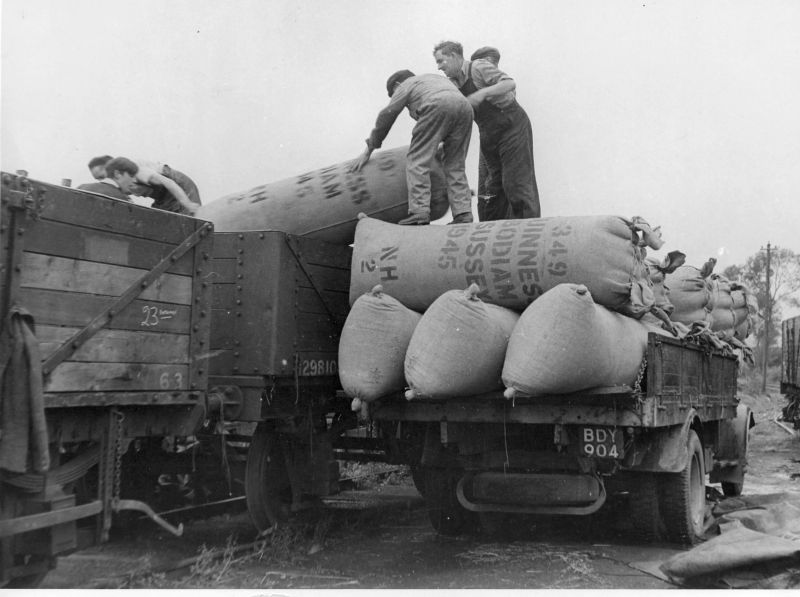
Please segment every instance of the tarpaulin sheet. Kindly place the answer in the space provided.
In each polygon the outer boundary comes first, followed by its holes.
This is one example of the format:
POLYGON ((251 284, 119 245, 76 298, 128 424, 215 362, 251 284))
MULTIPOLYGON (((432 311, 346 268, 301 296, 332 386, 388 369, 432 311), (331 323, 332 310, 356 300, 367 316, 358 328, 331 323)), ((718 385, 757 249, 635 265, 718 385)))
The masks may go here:
POLYGON ((707 534, 711 538, 687 551, 675 554, 658 567, 666 578, 678 584, 705 587, 790 588, 800 586, 800 494, 781 493, 724 499, 714 507, 715 523, 707 534))

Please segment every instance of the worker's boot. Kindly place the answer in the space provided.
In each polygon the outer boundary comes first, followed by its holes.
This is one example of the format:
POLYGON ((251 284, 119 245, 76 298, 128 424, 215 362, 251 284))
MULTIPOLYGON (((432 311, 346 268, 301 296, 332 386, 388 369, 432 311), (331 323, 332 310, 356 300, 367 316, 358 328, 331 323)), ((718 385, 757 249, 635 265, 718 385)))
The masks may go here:
POLYGON ((429 215, 422 213, 411 213, 408 217, 403 219, 398 222, 399 225, 426 225, 430 223, 430 219, 429 215))
POLYGON ((474 219, 473 218, 473 214, 470 212, 464 212, 453 217, 452 221, 447 224, 473 223, 474 219))

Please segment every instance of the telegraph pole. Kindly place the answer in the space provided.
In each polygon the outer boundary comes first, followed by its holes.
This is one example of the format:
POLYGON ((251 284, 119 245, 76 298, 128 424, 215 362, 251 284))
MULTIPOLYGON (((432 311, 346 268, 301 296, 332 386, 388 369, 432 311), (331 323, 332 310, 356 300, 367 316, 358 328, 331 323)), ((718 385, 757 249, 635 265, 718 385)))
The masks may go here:
POLYGON ((768 360, 771 322, 772 306, 770 291, 771 255, 771 246, 768 241, 766 249, 766 314, 765 337, 764 351, 762 367, 762 394, 766 393, 767 371, 767 364, 768 360))

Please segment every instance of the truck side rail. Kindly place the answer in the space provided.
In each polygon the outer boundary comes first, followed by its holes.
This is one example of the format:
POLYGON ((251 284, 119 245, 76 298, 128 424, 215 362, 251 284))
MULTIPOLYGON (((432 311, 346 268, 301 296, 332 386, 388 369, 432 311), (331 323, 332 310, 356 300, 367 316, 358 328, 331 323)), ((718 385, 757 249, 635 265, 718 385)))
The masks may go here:
POLYGON ((736 397, 737 360, 735 356, 709 350, 692 343, 651 333, 647 340, 645 387, 638 391, 630 386, 596 388, 571 394, 534 396, 519 395, 512 400, 505 399, 501 391, 465 397, 449 397, 445 399, 418 398, 407 402, 401 393, 386 396, 371 405, 370 415, 377 420, 407 420, 425 422, 457 422, 468 423, 485 422, 539 424, 583 424, 638 427, 664 427, 683 423, 689 410, 693 408, 706 420, 735 418, 738 401, 736 397))

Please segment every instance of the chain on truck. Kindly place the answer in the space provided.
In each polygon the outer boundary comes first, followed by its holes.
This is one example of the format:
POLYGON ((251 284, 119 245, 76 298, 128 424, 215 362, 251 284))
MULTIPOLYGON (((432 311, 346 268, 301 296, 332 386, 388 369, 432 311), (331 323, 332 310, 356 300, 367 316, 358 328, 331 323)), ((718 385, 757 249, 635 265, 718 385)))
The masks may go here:
POLYGON ((183 530, 174 517, 194 505, 230 507, 245 502, 256 527, 266 529, 300 509, 316 505, 338 490, 339 459, 403 460, 396 441, 382 442, 378 426, 362 427, 343 396, 338 396, 338 338, 347 312, 351 248, 277 232, 215 233, 210 223, 4 172, 0 221, 0 363, 3 382, 0 420, 0 586, 33 586, 40 582, 59 556, 107 540, 114 526, 144 517, 179 536, 183 530))

